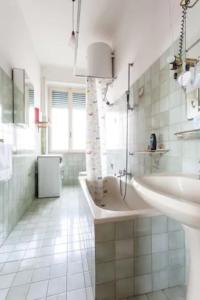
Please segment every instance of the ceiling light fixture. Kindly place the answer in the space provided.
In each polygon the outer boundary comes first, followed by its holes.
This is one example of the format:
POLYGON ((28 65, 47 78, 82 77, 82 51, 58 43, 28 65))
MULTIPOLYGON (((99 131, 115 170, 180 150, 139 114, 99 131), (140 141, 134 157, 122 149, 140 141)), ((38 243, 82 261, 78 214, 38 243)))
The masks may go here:
POLYGON ((74 48, 75 46, 76 39, 76 35, 74 23, 75 19, 74 12, 75 14, 75 0, 72 0, 72 30, 70 38, 68 44, 71 48, 74 48))

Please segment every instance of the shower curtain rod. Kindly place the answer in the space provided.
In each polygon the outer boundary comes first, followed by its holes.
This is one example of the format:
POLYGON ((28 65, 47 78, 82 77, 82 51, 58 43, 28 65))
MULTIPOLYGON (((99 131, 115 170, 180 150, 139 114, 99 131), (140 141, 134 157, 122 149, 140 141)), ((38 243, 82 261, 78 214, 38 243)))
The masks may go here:
POLYGON ((77 76, 76 73, 76 69, 77 57, 78 51, 79 37, 80 23, 81 7, 81 0, 78 0, 77 14, 77 18, 76 33, 75 46, 74 55, 74 59, 73 72, 75 76, 77 76))
MULTIPOLYGON (((86 74, 76 74, 77 55, 78 55, 79 38, 80 26, 81 9, 81 1, 83 0, 78 0, 77 12, 77 16, 76 33, 75 46, 74 55, 74 59, 73 72, 74 76, 79 77, 85 78, 89 77, 92 78, 97 78, 94 76, 89 76, 86 74)), ((105 79, 112 80, 117 78, 115 77, 108 78, 106 77, 97 77, 100 79, 105 79)))

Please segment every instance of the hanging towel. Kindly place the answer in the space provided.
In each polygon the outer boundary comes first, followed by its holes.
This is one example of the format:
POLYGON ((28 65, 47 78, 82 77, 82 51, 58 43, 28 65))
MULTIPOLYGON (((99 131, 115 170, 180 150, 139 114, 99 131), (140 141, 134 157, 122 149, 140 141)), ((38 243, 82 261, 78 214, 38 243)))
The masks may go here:
POLYGON ((12 176, 12 146, 8 144, 0 143, 0 181, 8 181, 12 176))

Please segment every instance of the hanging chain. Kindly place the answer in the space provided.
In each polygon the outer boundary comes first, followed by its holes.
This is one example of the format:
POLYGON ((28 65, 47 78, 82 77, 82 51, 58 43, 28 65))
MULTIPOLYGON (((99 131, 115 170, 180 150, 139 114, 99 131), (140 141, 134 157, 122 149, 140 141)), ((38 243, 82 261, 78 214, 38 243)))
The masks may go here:
POLYGON ((182 59, 183 53, 183 46, 185 34, 186 19, 187 15, 187 10, 189 6, 190 2, 190 0, 182 0, 181 3, 182 10, 181 23, 180 35, 179 42, 179 58, 182 59))
POLYGON ((182 9, 181 26, 179 42, 179 58, 182 59, 183 51, 183 45, 185 33, 186 20, 187 14, 187 9, 189 8, 193 8, 199 1, 200 0, 193 1, 195 2, 191 4, 191 0, 181 0, 180 5, 182 8, 182 9))

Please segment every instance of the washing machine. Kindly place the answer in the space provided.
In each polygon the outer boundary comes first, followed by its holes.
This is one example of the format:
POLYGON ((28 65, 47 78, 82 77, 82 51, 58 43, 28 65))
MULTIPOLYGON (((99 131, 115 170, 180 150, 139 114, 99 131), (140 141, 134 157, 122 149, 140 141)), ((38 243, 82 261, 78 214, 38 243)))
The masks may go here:
POLYGON ((62 172, 63 166, 62 162, 63 160, 62 155, 41 155, 37 157, 38 183, 38 198, 59 197, 61 193, 62 185, 62 172))

